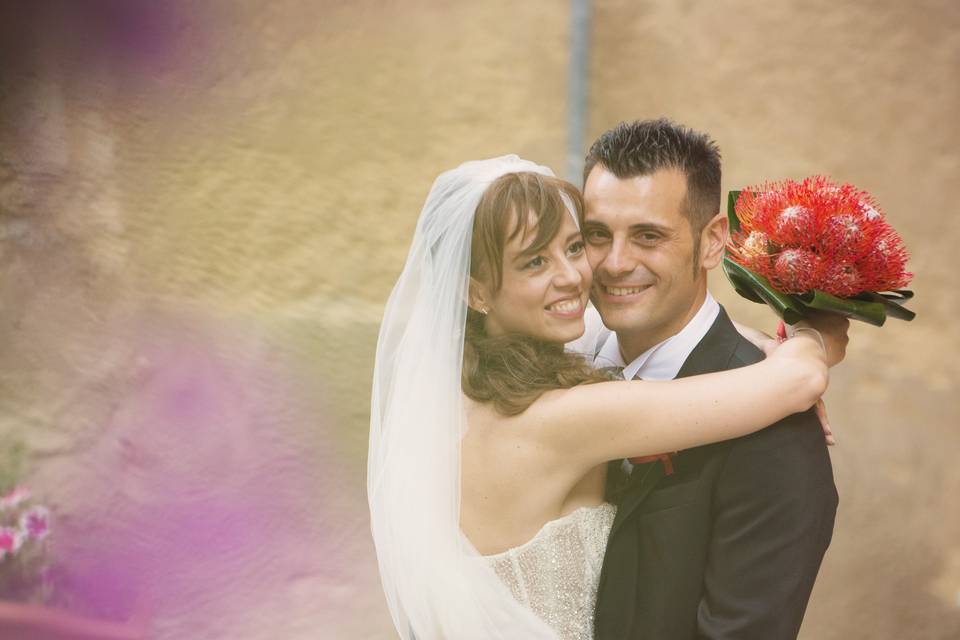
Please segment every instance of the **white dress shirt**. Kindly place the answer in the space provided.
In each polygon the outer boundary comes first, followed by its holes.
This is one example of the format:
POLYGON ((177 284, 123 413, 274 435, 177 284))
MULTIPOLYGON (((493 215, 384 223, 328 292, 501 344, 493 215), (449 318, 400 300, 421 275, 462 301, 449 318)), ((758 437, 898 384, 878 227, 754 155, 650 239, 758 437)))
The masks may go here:
POLYGON ((684 327, 677 333, 647 350, 629 363, 625 364, 616 333, 604 327, 596 309, 591 306, 585 312, 586 331, 582 337, 566 346, 568 350, 580 353, 593 361, 595 368, 614 367, 623 367, 624 379, 671 380, 675 377, 692 351, 707 333, 719 314, 720 306, 708 291, 705 300, 698 311, 684 327))

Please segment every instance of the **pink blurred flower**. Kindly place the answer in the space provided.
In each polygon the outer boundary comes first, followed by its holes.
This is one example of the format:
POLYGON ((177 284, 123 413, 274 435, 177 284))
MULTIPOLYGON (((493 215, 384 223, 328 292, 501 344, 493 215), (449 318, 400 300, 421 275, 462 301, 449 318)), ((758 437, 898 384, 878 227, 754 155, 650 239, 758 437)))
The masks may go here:
POLYGON ((42 540, 47 537, 50 531, 50 514, 48 509, 42 506, 38 505, 29 509, 21 515, 19 524, 21 533, 28 538, 35 540, 42 540))
POLYGON ((17 553, 23 542, 23 535, 18 529, 10 527, 0 527, 0 559, 4 558, 8 555, 13 555, 17 553))
POLYGON ((31 497, 29 490, 23 487, 16 487, 8 493, 0 498, 0 511, 16 508, 22 503, 31 497))

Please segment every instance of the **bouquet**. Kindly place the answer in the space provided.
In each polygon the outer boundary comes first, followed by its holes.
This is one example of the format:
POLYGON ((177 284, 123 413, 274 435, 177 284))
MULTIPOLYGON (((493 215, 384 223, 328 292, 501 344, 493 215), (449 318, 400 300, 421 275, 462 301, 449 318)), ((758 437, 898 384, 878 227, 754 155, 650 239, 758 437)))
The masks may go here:
POLYGON ((815 175, 800 182, 787 180, 730 192, 727 206, 731 237, 724 260, 724 271, 737 292, 745 298, 770 305, 786 323, 795 324, 811 309, 837 313, 881 327, 888 316, 911 321, 916 315, 901 305, 914 294, 905 288, 913 277, 906 269, 908 254, 899 235, 886 221, 882 212, 870 194, 849 184, 838 185, 825 177, 815 175))
POLYGON ((18 487, 0 497, 0 599, 20 601, 44 600, 46 586, 45 541, 50 532, 50 513, 44 505, 33 504, 29 490, 18 487))

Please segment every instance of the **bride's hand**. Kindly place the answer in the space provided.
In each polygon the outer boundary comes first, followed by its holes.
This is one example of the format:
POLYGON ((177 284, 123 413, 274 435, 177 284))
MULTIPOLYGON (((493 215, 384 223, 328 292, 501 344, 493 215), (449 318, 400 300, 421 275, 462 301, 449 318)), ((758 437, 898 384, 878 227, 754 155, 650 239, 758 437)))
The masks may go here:
MULTIPOLYGON (((818 331, 811 325, 815 324, 819 327, 823 327, 826 332, 826 338, 821 334, 823 348, 826 361, 830 367, 842 360, 848 340, 847 331, 849 327, 849 320, 836 314, 817 314, 811 323, 800 323, 791 331, 795 336, 798 331, 805 333, 804 329, 818 331)), ((827 414, 824 401, 822 397, 817 402, 814 409, 823 430, 825 439, 828 446, 832 446, 836 444, 827 414)), ((778 339, 771 349, 776 348, 782 342, 778 339)), ((768 358, 771 352, 767 351, 768 358)))
MULTIPOLYGON (((807 320, 797 323, 786 333, 793 336, 797 329, 808 328, 817 330, 823 338, 823 343, 827 353, 828 366, 833 367, 845 358, 845 350, 849 340, 847 335, 850 324, 847 318, 838 314, 822 312, 808 312, 807 320)), ((735 327, 740 334, 762 351, 767 358, 780 346, 784 339, 773 337, 757 329, 734 322, 735 327)), ((784 325, 781 320, 781 330, 784 325)))
POLYGON ((834 446, 836 443, 827 415, 824 401, 823 398, 819 399, 814 408, 817 416, 821 424, 827 446, 834 446))
POLYGON ((791 338, 779 345, 765 360, 777 367, 784 367, 790 370, 800 372, 803 380, 810 385, 810 389, 814 391, 813 398, 820 398, 826 390, 829 376, 828 364, 829 352, 819 332, 810 327, 796 327, 791 338))
POLYGON ((835 313, 819 312, 812 312, 807 314, 807 319, 794 325, 793 330, 808 328, 816 330, 822 337, 827 356, 827 363, 830 368, 843 361, 847 345, 849 341, 848 333, 850 322, 848 318, 835 313))

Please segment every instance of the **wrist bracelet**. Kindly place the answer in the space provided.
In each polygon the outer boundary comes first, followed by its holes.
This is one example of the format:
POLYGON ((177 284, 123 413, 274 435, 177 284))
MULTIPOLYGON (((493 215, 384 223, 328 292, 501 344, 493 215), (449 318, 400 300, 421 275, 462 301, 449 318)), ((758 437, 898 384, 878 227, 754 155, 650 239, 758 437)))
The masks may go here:
POLYGON ((813 333, 817 338, 825 355, 827 354, 827 350, 825 344, 822 334, 817 330, 811 327, 792 327, 793 335, 794 336, 804 331, 813 333))

